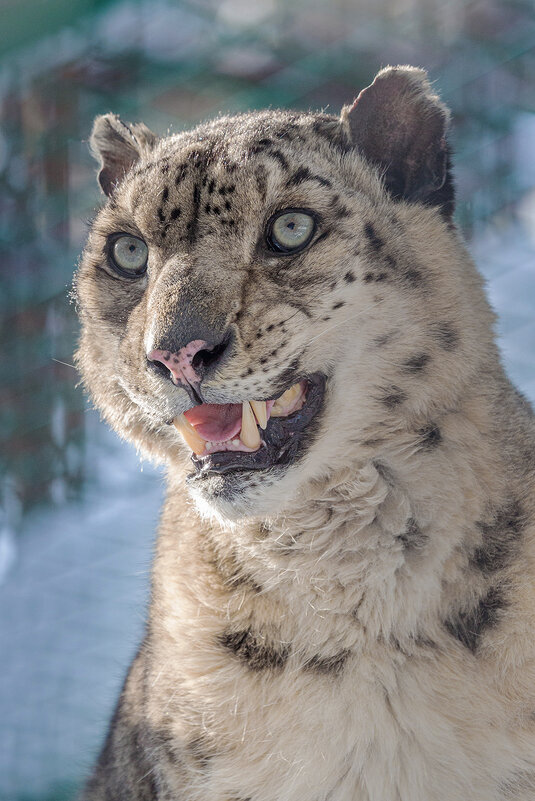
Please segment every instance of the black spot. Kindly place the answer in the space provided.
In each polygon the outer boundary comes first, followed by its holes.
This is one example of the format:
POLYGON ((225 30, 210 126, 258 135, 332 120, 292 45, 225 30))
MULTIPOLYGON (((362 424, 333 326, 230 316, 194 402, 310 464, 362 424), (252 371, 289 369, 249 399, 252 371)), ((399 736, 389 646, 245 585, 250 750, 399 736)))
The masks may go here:
POLYGON ((179 167, 175 178, 175 184, 178 185, 183 180, 187 173, 187 165, 184 164, 179 167))
POLYGON ((232 206, 231 207, 231 203, 227 200, 224 205, 224 206, 226 210, 230 210, 232 206))
POLYGON ((384 281, 388 279, 388 275, 385 271, 381 271, 376 273, 371 272, 367 272, 364 277, 364 281, 367 283, 374 282, 379 282, 384 281))
POLYGON ((374 250, 378 251, 383 248, 384 243, 380 236, 376 233, 375 229, 371 223, 366 223, 364 231, 370 243, 374 250))
POLYGON ((474 567, 486 574, 490 574, 496 571, 507 567, 514 556, 517 549, 517 545, 523 530, 524 519, 520 505, 517 501, 512 501, 497 511, 489 521, 480 521, 475 524, 483 534, 483 544, 474 551, 471 562, 474 567))
POLYGON ((405 392, 396 386, 391 386, 386 390, 384 395, 381 397, 381 401, 387 408, 392 409, 398 406, 402 403, 407 399, 405 392))
POLYGON ((201 770, 206 770, 213 755, 211 754, 205 738, 200 735, 185 746, 187 751, 195 761, 201 770))
POLYGON ((163 191, 162 195, 162 199, 163 203, 167 202, 169 195, 169 188, 166 186, 163 191))
POLYGON ((307 167, 301 167, 294 172, 294 174, 286 181, 286 187, 289 188, 293 186, 296 186, 306 181, 317 181, 321 186, 331 187, 332 185, 329 180, 320 176, 313 174, 307 167))
POLYGON ((287 160, 281 151, 277 149, 270 149, 266 154, 279 162, 281 166, 284 170, 287 170, 289 166, 287 160))
POLYGON ((409 358, 403 365, 403 372, 411 374, 418 373, 422 372, 425 367, 430 361, 430 356, 425 353, 420 353, 422 354, 417 354, 409 358))
POLYGON ((435 338, 444 350, 451 351, 457 347, 459 341, 459 337, 453 325, 448 322, 441 322, 433 326, 433 333, 435 338))
POLYGON ((330 657, 324 657, 317 655, 308 660, 303 667, 304 670, 324 675, 336 676, 341 673, 350 654, 350 650, 344 650, 330 657))
POLYGON ((355 281, 355 276, 353 272, 352 271, 348 271, 344 276, 344 281, 345 279, 346 283, 351 283, 355 281))
POLYGON ((275 327, 275 325, 273 324, 271 324, 267 326, 266 331, 272 331, 275 327))
POLYGON ((160 222, 164 223, 166 220, 166 218, 164 214, 163 209, 164 208, 160 207, 157 212, 160 222))
POLYGON ((218 639, 222 646, 230 651, 253 671, 263 671, 267 670, 278 671, 283 669, 288 658, 289 650, 287 646, 281 644, 280 648, 275 648, 258 635, 253 634, 250 629, 232 632, 228 631, 220 635, 218 639))
POLYGON ((215 184, 215 180, 211 179, 208 185, 208 193, 211 194, 212 194, 215 188, 216 182, 215 184))
POLYGON ((434 424, 430 424, 430 425, 419 430, 418 434, 420 438, 420 447, 426 450, 432 450, 441 444, 442 440, 442 436, 438 427, 434 424))
POLYGON ((477 649, 481 637, 485 630, 497 624, 500 618, 500 611, 507 606, 501 589, 493 586, 474 608, 460 611, 454 616, 444 621, 447 631, 474 654, 477 649))
POLYGON ((377 347, 382 347, 389 343, 399 332, 396 328, 395 330, 389 332, 385 334, 379 336, 374 339, 374 343, 375 343, 377 347))
POLYGON ((423 278, 422 273, 418 270, 414 268, 408 268, 400 273, 400 277, 404 282, 416 287, 416 286, 420 286, 423 282, 423 278))
POLYGON ((198 225, 198 217, 201 195, 201 189, 198 183, 194 185, 193 192, 193 207, 190 222, 188 223, 189 235, 188 237, 190 244, 194 244, 198 225))
POLYGON ((211 209, 211 207, 209 203, 208 202, 205 206, 205 211, 208 215, 210 213, 211 209))
POLYGON ((346 304, 342 301, 336 302, 338 303, 333 304, 332 309, 335 310, 340 308, 344 306, 346 304))
POLYGON ((181 212, 181 211, 180 207, 175 207, 171 210, 170 214, 170 218, 171 220, 175 220, 180 216, 181 212))
POLYGON ((414 518, 408 518, 405 529, 397 538, 403 545, 403 547, 409 550, 418 550, 424 548, 428 541, 428 536, 421 529, 414 518))

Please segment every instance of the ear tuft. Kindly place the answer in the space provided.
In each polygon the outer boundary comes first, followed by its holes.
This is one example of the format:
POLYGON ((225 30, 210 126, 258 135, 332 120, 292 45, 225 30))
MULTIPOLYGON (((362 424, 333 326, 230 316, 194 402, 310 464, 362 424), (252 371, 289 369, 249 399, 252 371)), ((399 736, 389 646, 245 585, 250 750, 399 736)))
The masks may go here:
POLYGON ((351 106, 346 106, 342 112, 342 123, 348 132, 354 145, 359 149, 364 157, 380 170, 387 189, 394 198, 440 206, 444 214, 450 218, 453 211, 453 189, 449 168, 449 151, 446 138, 450 117, 449 111, 432 89, 425 70, 404 66, 386 68, 380 71, 371 85, 362 91, 351 106))
POLYGON ((151 150, 157 142, 157 137, 142 123, 131 125, 124 124, 117 115, 110 113, 96 117, 90 139, 90 148, 92 153, 101 166, 98 177, 98 181, 102 189, 107 196, 111 195, 117 185, 124 177, 129 170, 139 159, 143 153, 151 150))

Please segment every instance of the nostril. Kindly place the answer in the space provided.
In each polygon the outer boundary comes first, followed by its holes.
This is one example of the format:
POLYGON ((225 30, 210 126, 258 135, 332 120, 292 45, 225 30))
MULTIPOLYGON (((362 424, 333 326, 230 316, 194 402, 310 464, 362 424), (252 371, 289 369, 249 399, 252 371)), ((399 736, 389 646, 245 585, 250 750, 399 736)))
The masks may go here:
POLYGON ((191 364, 194 369, 197 370, 202 367, 205 369, 218 363, 229 345, 230 337, 228 337, 212 348, 206 348, 198 351, 193 357, 191 364))
POLYGON ((165 378, 171 378, 171 372, 169 368, 161 361, 147 358, 147 367, 155 373, 165 378))

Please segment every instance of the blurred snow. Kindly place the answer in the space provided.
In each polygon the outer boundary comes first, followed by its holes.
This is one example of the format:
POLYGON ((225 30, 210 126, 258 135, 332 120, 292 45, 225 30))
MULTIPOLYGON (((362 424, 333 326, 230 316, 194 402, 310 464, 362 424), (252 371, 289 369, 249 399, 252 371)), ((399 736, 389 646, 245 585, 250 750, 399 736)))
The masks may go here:
MULTIPOLYGON (((98 422, 96 413, 88 411, 91 445, 88 457, 95 477, 82 502, 34 512, 26 518, 19 534, 17 561, 0 587, 0 606, 4 612, 0 632, 0 653, 2 657, 2 681, 0 685, 0 800, 13 801, 24 788, 24 798, 49 792, 60 784, 77 783, 90 765, 103 736, 128 663, 136 649, 143 630, 152 547, 162 496, 162 481, 159 474, 145 464, 142 471, 134 449, 122 443, 98 422)), ((7 548, 5 534, 0 537, 0 561, 7 548)))

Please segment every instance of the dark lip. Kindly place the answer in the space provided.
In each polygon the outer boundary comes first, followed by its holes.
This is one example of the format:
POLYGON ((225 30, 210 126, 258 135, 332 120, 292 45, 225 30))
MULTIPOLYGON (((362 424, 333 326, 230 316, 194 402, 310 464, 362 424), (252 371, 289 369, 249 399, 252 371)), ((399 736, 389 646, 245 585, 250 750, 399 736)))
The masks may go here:
POLYGON ((234 452, 230 451, 215 453, 202 457, 192 454, 191 458, 196 472, 189 475, 188 480, 198 480, 214 474, 220 475, 242 471, 265 470, 276 467, 284 467, 295 461, 311 443, 314 437, 311 422, 316 423, 324 401, 326 378, 323 374, 317 373, 304 377, 308 384, 306 401, 302 409, 287 417, 270 418, 262 437, 265 443, 255 453, 234 452), (306 437, 301 436, 306 432, 306 437))

